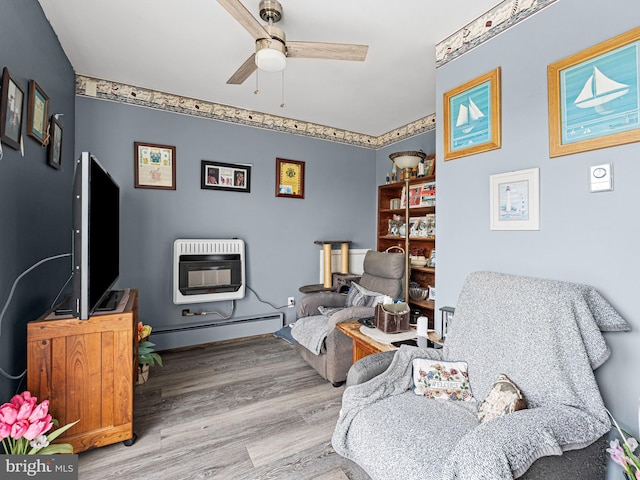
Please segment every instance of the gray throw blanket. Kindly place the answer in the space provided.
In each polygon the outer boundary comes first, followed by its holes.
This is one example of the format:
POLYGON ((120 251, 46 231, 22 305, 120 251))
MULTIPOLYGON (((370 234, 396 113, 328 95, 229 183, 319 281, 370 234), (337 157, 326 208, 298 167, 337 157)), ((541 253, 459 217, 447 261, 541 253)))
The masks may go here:
POLYGON ((316 355, 318 355, 324 352, 324 342, 329 332, 334 329, 336 324, 344 321, 373 316, 374 311, 373 307, 345 307, 330 315, 315 315, 301 318, 291 325, 291 333, 294 339, 300 344, 316 355))
POLYGON ((387 371, 365 383, 345 389, 342 408, 332 441, 335 451, 357 462, 374 478, 439 479, 507 479, 520 477, 537 458, 587 446, 608 432, 611 428, 593 372, 611 354, 600 331, 628 331, 629 326, 606 300, 590 286, 486 272, 475 272, 468 277, 461 292, 450 333, 443 350, 401 347, 387 371), (412 392, 411 362, 413 358, 430 358, 467 362, 471 391, 477 402, 457 402, 429 399, 417 396, 412 392), (515 382, 524 394, 530 408, 480 424, 475 416, 477 405, 486 398, 496 378, 503 373, 515 382))

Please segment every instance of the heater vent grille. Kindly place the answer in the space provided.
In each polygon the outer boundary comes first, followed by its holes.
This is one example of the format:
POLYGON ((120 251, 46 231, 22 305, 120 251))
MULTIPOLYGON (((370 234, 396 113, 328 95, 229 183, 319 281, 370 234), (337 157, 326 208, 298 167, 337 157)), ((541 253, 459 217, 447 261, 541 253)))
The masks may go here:
POLYGON ((175 248, 179 250, 178 255, 197 255, 220 254, 239 254, 244 252, 244 243, 242 240, 233 239, 229 240, 176 240, 175 248))

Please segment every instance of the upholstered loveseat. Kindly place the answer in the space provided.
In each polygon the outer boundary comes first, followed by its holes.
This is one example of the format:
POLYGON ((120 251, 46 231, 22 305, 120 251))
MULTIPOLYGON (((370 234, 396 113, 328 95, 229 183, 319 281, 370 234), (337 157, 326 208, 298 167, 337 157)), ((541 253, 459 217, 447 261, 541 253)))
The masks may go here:
MULTIPOLYGON (((625 331, 630 327, 594 288, 583 285, 487 272, 474 272, 467 278, 461 292, 450 332, 442 350, 403 346, 398 351, 364 357, 350 369, 341 411, 332 442, 336 451, 362 466, 373 479, 505 479, 516 478, 563 479, 604 479, 606 434, 612 428, 593 373, 611 354, 600 331, 625 331), (425 361, 448 369, 453 361, 466 363, 467 390, 447 390, 439 397, 418 387, 423 371, 416 377, 415 365, 423 365, 425 361), (524 397, 528 408, 509 413, 508 409, 483 423, 478 418, 479 405, 495 392, 496 379, 502 374, 506 375, 524 397)), ((432 382, 431 386, 449 386, 432 382)))
POLYGON ((357 287, 348 294, 336 292, 322 292, 305 295, 297 304, 297 320, 292 327, 292 335, 297 342, 296 349, 300 354, 321 376, 337 387, 343 383, 352 364, 352 340, 335 328, 338 323, 352 319, 371 317, 374 313, 374 305, 380 294, 396 299, 403 295, 404 255, 400 253, 391 253, 369 250, 365 255, 362 274, 357 287))

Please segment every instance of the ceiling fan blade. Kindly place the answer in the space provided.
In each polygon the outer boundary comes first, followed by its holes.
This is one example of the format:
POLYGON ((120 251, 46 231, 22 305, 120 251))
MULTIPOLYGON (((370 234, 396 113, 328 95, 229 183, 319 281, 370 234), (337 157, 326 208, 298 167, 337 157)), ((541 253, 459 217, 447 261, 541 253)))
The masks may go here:
POLYGON ((329 59, 359 61, 364 61, 366 57, 368 49, 367 45, 346 44, 319 42, 310 42, 286 41, 287 53, 287 57, 296 58, 308 58, 329 59))
POLYGON ((217 0, 250 34, 255 40, 266 38, 271 38, 266 30, 250 12, 246 8, 239 0, 217 0))
POLYGON ((255 52, 247 59, 229 79, 226 83, 229 84, 242 84, 257 68, 255 61, 255 52))

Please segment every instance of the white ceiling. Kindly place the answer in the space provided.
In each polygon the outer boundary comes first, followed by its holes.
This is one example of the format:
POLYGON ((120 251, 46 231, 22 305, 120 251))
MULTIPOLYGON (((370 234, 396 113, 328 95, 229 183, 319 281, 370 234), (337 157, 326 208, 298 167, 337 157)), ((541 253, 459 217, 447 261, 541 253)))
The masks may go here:
MULTIPOLYGON (((283 19, 276 25, 285 31, 288 40, 366 44, 370 46, 365 62, 311 59, 289 59, 285 71, 285 108, 280 108, 282 88, 281 74, 259 72, 260 93, 256 96, 256 74, 251 75, 242 85, 227 85, 226 81, 255 50, 253 37, 215 0, 39 0, 76 73, 140 87, 328 126, 374 136, 378 136, 435 112, 435 45, 499 3, 495 0, 280 0, 283 6, 283 19)), ((246 8, 258 19, 258 0, 241 0, 246 8)))

